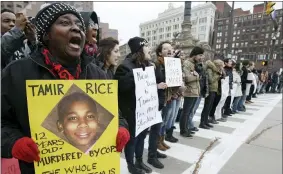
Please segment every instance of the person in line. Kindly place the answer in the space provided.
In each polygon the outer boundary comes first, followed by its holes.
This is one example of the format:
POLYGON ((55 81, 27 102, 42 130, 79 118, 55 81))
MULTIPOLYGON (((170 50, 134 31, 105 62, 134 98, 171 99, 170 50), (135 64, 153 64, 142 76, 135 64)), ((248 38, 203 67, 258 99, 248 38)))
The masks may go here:
MULTIPOLYGON (((159 103, 160 108, 162 105, 162 117, 163 121, 161 127, 159 131, 158 144, 158 146, 157 146, 159 150, 164 151, 168 150, 170 148, 165 142, 166 125, 167 125, 172 116, 173 106, 173 102, 171 102, 179 96, 177 94, 179 87, 169 87, 171 88, 166 88, 164 92, 165 92, 164 100, 159 101, 164 103, 159 103)), ((174 57, 173 50, 173 48, 169 41, 165 41, 163 42, 162 42, 157 46, 156 51, 157 59, 155 63, 156 71, 162 78, 165 82, 166 77, 165 76, 165 72, 164 57, 174 57)))
MULTIPOLYGON (((183 93, 184 87, 180 87, 178 92, 175 94, 178 96, 177 98, 172 100, 173 104, 172 102, 173 107, 172 111, 172 115, 169 119, 168 124, 166 126, 166 133, 165 140, 171 142, 171 143, 175 143, 178 142, 178 139, 173 136, 173 132, 176 127, 174 125, 176 121, 178 113, 180 108, 181 102, 181 98, 183 95, 183 93)), ((183 51, 181 50, 175 50, 174 55, 175 53, 175 58, 180 58, 181 60, 181 65, 183 64, 184 58, 185 56, 183 51)))
POLYGON ((238 104, 240 99, 242 95, 241 79, 242 69, 242 63, 240 62, 238 63, 237 63, 235 67, 233 69, 233 82, 236 86, 234 87, 236 87, 236 91, 234 99, 232 105, 232 110, 234 113, 238 113, 238 104))
MULTIPOLYGON (((193 116, 195 115, 198 108, 200 104, 202 98, 206 98, 209 94, 208 78, 207 74, 205 70, 205 66, 204 57, 202 57, 200 63, 199 62, 196 66, 196 72, 199 74, 200 78, 200 97, 198 98, 196 103, 193 109, 193 116)), ((189 127, 189 131, 190 129, 191 133, 193 133, 197 131, 199 131, 200 130, 196 127, 191 128, 189 127)), ((188 125, 189 126, 189 123, 188 125)))
POLYGON ((83 93, 75 92, 65 97, 59 102, 57 106, 58 110, 58 118, 57 125, 59 132, 63 133, 68 142, 85 153, 88 150, 94 145, 97 139, 97 132, 101 131, 99 126, 97 106, 96 102, 89 96, 83 93))
POLYGON ((122 63, 118 67, 114 75, 114 79, 118 80, 118 90, 119 108, 121 111, 123 116, 127 121, 129 126, 130 136, 130 140, 125 148, 125 155, 128 167, 128 171, 133 174, 138 174, 151 173, 152 169, 145 164, 144 165, 143 159, 144 141, 146 137, 148 129, 146 129, 137 136, 135 136, 136 121, 135 118, 136 101, 135 88, 135 82, 134 78, 133 69, 137 68, 141 68, 145 69, 145 67, 151 66, 149 61, 151 58, 147 40, 139 37, 134 37, 129 40, 128 44, 131 50, 131 52, 122 63), (134 155, 136 159, 134 164, 134 155))
POLYGON ((182 67, 184 80, 184 84, 186 88, 184 92, 184 100, 183 111, 180 120, 180 135, 184 137, 193 137, 192 135, 192 131, 190 130, 194 130, 196 131, 195 127, 193 123, 193 109, 196 104, 198 99, 200 96, 200 81, 199 83, 200 78, 199 74, 196 71, 196 65, 200 62, 204 55, 204 51, 202 48, 198 47, 194 47, 190 54, 190 58, 186 60, 185 61, 182 67))
POLYGON ((242 89, 242 94, 243 94, 241 98, 240 99, 238 107, 238 111, 246 112, 244 111, 246 111, 245 104, 247 96, 248 93, 250 89, 248 88, 247 87, 247 86, 252 84, 253 82, 252 80, 248 80, 248 73, 250 73, 250 70, 254 68, 254 62, 251 62, 247 60, 245 60, 241 63, 243 64, 242 72, 243 72, 241 77, 242 89))
MULTIPOLYGON (((63 80, 86 79, 106 79, 106 75, 93 62, 93 57, 81 56, 85 42, 85 26, 82 18, 75 8, 63 3, 53 3, 40 10, 36 16, 36 31, 38 40, 40 44, 38 49, 28 58, 17 60, 7 66, 2 72, 1 87, 1 125, 1 145, 2 149, 1 154, 1 158, 17 158, 19 162, 21 173, 35 174, 33 161, 40 161, 40 156, 38 148, 35 142, 31 139, 31 135, 28 116, 26 86, 26 80, 54 80, 59 79, 63 80), (47 14, 47 11, 52 12, 47 14)), ((127 122, 121 117, 119 117, 119 126, 116 143, 116 149, 121 152, 123 148, 129 140, 129 133, 127 129, 127 122)))
POLYGON ((114 68, 117 66, 120 55, 119 46, 119 41, 111 37, 107 38, 106 38, 100 41, 98 50, 98 54, 96 58, 96 62, 97 66, 101 68, 107 75, 107 76, 109 79, 113 79, 114 75, 114 68))
POLYGON ((274 73, 273 71, 272 80, 271 91, 272 93, 276 93, 277 91, 277 87, 279 83, 279 71, 275 71, 274 73))
POLYGON ((231 93, 233 89, 233 70, 232 66, 233 64, 232 59, 224 59, 225 68, 224 66, 225 73, 229 78, 229 95, 226 99, 223 107, 224 115, 225 116, 233 116, 230 114, 235 114, 233 113, 232 112, 230 107, 231 99, 231 93))
POLYGON ((6 9, 2 9, 4 10, 1 10, 1 69, 3 70, 10 62, 27 57, 36 50, 37 46, 37 43, 34 24, 29 21, 27 17, 20 13, 15 15, 12 11, 6 9))
POLYGON ((98 18, 96 12, 92 11, 94 12, 80 12, 81 15, 84 20, 84 22, 86 26, 86 42, 85 44, 83 53, 89 55, 89 56, 93 56, 97 54, 99 41, 99 33, 98 18))
MULTIPOLYGON (((208 97, 205 98, 204 106, 201 115, 201 121, 199 127, 200 128, 205 129, 209 129, 213 127, 209 122, 214 123, 212 124, 217 124, 214 113, 215 111, 211 114, 211 110, 213 106, 213 103, 217 103, 215 101, 216 94, 219 93, 219 88, 221 88, 220 84, 219 86, 219 82, 224 76, 225 78, 223 67, 224 69, 224 63, 221 59, 217 59, 212 62, 211 60, 206 61, 206 70, 208 77, 209 90, 209 94, 208 97), (209 116, 211 121, 208 120, 209 116)), ((220 97, 218 102, 220 101, 221 95, 220 93, 220 97)))

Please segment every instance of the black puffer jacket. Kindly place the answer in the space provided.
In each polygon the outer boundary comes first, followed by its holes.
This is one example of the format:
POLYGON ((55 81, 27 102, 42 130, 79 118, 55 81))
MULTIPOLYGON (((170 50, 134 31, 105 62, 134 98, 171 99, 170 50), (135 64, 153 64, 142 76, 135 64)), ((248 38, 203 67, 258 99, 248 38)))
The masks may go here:
POLYGON ((252 80, 247 80, 248 74, 248 73, 251 71, 246 68, 246 67, 242 66, 244 67, 242 69, 243 73, 241 77, 242 87, 242 91, 245 91, 246 89, 246 85, 248 84, 252 84, 252 80))
MULTIPOLYGON (((14 144, 19 138, 26 137, 31 137, 29 122, 27 105, 26 84, 26 80, 57 80, 49 71, 45 65, 43 55, 37 51, 28 58, 23 59, 15 61, 8 66, 3 70, 1 82, 1 108, 2 106, 1 117, 2 121, 1 126, 1 157, 6 158, 12 158, 12 148, 14 144)), ((94 61, 89 57, 82 57, 81 68, 82 66, 82 72, 79 79, 106 79, 105 73, 100 70, 92 61, 94 61)), ((19 161, 21 172, 23 174, 34 174, 34 167, 33 163, 28 163, 21 161, 19 161)), ((127 122, 121 117, 119 117, 119 125, 123 127, 127 127, 127 122)))

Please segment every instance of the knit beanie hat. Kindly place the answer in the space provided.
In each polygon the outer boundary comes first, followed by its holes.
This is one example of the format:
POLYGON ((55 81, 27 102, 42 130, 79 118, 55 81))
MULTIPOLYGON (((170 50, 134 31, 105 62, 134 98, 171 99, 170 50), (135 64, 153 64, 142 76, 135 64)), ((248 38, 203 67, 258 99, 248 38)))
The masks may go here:
POLYGON ((204 52, 204 50, 200 47, 197 46, 193 48, 190 54, 190 57, 196 56, 200 54, 203 54, 204 52))
POLYGON ((129 48, 130 46, 131 53, 135 53, 139 51, 138 50, 142 48, 144 45, 148 43, 149 42, 145 39, 140 37, 133 37, 135 38, 131 38, 128 42, 129 48))
POLYGON ((81 22, 83 26, 84 31, 85 33, 85 25, 80 13, 72 6, 68 5, 64 3, 53 3, 49 5, 40 10, 37 14, 35 18, 36 22, 36 29, 37 37, 39 42, 43 43, 43 37, 48 30, 49 30, 52 25, 60 16, 70 13, 75 15, 81 22))

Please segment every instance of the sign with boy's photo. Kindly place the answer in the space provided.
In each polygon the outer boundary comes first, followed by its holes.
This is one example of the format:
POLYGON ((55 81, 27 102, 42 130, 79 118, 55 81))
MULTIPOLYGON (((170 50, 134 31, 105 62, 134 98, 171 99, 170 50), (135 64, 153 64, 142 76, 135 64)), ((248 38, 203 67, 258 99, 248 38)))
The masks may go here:
POLYGON ((45 174, 56 173, 61 174, 84 173, 100 173, 115 174, 120 173, 120 155, 116 150, 116 137, 118 129, 118 113, 117 82, 113 80, 58 80, 54 81, 46 80, 27 80, 26 84, 29 118, 32 139, 37 143, 40 153, 40 161, 34 163, 35 169, 35 173, 40 174, 45 174))

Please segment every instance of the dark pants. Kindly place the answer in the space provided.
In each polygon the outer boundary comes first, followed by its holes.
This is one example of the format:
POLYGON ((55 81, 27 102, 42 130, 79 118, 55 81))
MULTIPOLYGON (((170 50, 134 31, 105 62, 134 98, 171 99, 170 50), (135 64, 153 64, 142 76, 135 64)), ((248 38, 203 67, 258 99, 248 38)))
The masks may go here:
POLYGON ((147 129, 142 132, 136 137, 131 137, 125 148, 125 154, 126 160, 129 166, 134 164, 134 154, 136 158, 142 158, 143 154, 144 146, 144 141, 146 137, 148 129, 147 129))
POLYGON ((249 90, 249 94, 246 99, 248 101, 250 101, 252 98, 253 93, 255 86, 254 85, 251 85, 250 92, 249 90))
POLYGON ((160 123, 156 124, 152 126, 151 126, 149 135, 149 139, 148 154, 148 158, 153 158, 157 157, 157 146, 159 134, 162 124, 163 123, 160 123))
POLYGON ((231 96, 228 96, 226 99, 226 100, 223 107, 224 111, 224 114, 230 114, 231 112, 230 103, 231 105, 231 96))
POLYGON ((198 97, 184 97, 183 111, 180 119, 180 133, 188 132, 188 122, 189 116, 193 114, 193 109, 196 104, 196 103, 198 99, 198 97))
POLYGON ((221 99, 221 95, 219 95, 216 93, 213 103, 212 107, 210 111, 209 115, 211 118, 215 118, 215 112, 216 108, 219 103, 221 99))
POLYGON ((204 106, 201 114, 201 123, 199 124, 208 124, 208 117, 212 108, 213 104, 216 94, 216 92, 210 92, 208 97, 205 98, 204 106))

